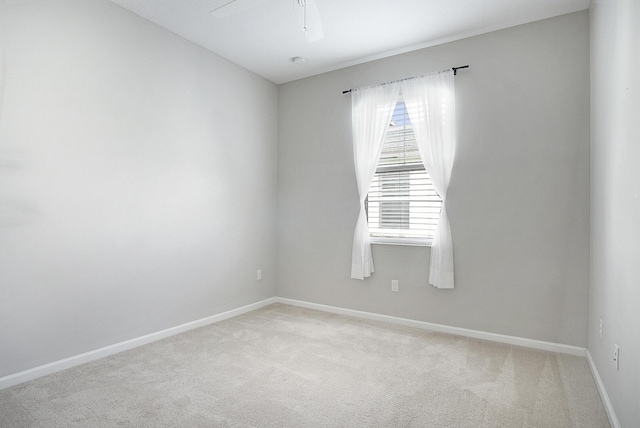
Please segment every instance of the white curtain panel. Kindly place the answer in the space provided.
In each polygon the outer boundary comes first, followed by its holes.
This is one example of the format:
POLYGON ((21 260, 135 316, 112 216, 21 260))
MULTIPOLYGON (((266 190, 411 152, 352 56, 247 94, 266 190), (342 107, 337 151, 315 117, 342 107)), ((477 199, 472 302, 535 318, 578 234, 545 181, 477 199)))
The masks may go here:
POLYGON ((401 90, 425 168, 430 175, 435 188, 443 201, 442 208, 431 251, 429 283, 438 288, 450 289, 454 287, 454 267, 452 234, 446 208, 446 197, 454 161, 456 145, 454 71, 450 71, 430 74, 422 77, 401 82, 401 90))
POLYGON ((373 87, 363 88, 352 91, 352 121, 354 160, 357 183, 360 201, 360 210, 353 239, 351 279, 363 279, 370 276, 374 269, 367 218, 365 208, 365 200, 375 173, 383 145, 398 97, 400 88, 399 83, 393 83, 373 87))

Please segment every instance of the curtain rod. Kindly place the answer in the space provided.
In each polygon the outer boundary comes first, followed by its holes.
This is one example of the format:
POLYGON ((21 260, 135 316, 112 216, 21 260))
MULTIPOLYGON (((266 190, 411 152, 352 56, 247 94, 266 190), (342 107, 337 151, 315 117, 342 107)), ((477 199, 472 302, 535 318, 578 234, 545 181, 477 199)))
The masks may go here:
MULTIPOLYGON (((469 68, 469 65, 463 65, 465 66, 452 67, 453 73, 454 71, 454 76, 457 75, 457 70, 462 69, 469 68)), ((415 79, 417 77, 411 77, 389 82, 380 84, 383 85, 402 81, 407 80, 415 79)), ((350 93, 355 89, 351 89, 341 92, 344 94, 350 93)))

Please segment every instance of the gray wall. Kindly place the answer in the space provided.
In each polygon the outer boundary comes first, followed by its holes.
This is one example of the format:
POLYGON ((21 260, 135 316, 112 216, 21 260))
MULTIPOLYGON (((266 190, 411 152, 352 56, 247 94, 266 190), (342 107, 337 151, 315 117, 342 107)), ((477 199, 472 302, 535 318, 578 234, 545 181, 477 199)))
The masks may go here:
POLYGON ((638 405, 640 394, 640 79, 639 75, 640 31, 640 2, 633 0, 597 0, 592 4, 591 17, 591 268, 588 347, 607 391, 622 427, 640 427, 640 409, 638 405), (612 357, 615 343, 620 347, 620 370, 616 371, 612 357), (599 336, 599 320, 603 321, 603 338, 599 336))
POLYGON ((0 376, 171 327, 276 295, 275 225, 277 170, 277 86, 105 0, 3 1, 6 56, 0 127, 0 376), (264 280, 256 281, 257 268, 263 268, 264 280))
POLYGON ((472 329, 580 346, 587 346, 589 211, 589 15, 585 11, 482 35, 281 85, 279 90, 278 201, 278 296, 472 329), (350 97, 341 90, 403 78, 468 63, 472 68, 459 72, 456 81, 458 116, 458 152, 448 196, 456 265, 456 289, 439 291, 427 284, 429 248, 374 245, 375 275, 363 281, 349 279, 352 239, 358 208, 350 130, 350 97), (400 293, 390 292, 390 279, 399 279, 400 293))

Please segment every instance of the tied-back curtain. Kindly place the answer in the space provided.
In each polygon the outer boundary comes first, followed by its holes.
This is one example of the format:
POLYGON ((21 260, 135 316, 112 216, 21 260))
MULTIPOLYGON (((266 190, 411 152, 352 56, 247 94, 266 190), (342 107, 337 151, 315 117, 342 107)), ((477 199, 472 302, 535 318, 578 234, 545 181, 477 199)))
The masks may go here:
POLYGON ((454 287, 454 267, 452 234, 446 208, 446 200, 455 154, 456 145, 454 72, 451 70, 401 82, 401 90, 413 128, 420 153, 425 168, 430 175, 435 188, 443 201, 440 215, 431 251, 429 283, 438 288, 450 289, 454 287))
POLYGON ((351 279, 363 279, 370 276, 374 270, 369 231, 365 206, 365 200, 376 171, 382 148, 399 94, 399 83, 392 83, 378 86, 352 90, 352 119, 354 162, 360 202, 360 210, 353 239, 351 279))

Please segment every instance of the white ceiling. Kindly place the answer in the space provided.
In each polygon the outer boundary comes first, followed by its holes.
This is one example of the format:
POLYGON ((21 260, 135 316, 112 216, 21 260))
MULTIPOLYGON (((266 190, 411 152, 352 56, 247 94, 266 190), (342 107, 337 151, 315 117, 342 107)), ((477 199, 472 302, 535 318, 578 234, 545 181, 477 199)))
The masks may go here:
POLYGON ((591 0, 315 0, 322 23, 324 38, 312 43, 308 42, 302 30, 301 10, 297 0, 266 0, 247 10, 224 18, 213 17, 210 12, 231 0, 111 0, 135 13, 252 71, 278 84, 368 61, 491 31, 589 8, 591 0), (296 65, 290 60, 296 56, 306 57, 308 61, 303 65, 296 65))

